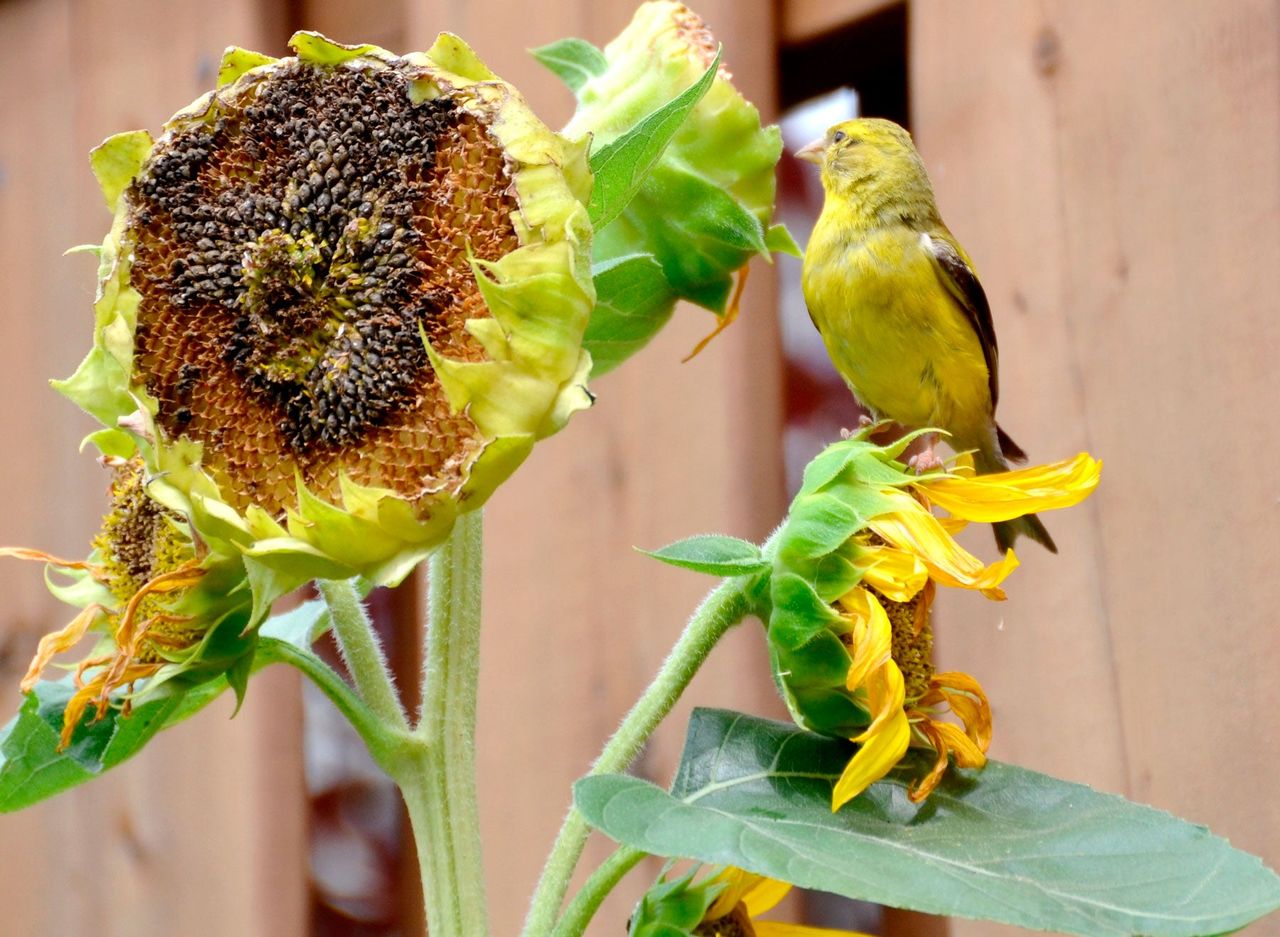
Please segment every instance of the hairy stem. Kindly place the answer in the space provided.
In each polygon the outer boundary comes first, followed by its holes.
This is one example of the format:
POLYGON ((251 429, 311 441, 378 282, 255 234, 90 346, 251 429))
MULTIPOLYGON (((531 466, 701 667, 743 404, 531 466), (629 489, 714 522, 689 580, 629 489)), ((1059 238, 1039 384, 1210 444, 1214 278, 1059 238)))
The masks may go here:
MULTIPOLYGON (((626 770, 657 726, 669 712, 718 641, 751 611, 743 580, 726 580, 708 595, 690 619, 684 631, 654 679, 629 712, 592 767, 590 774, 614 773, 626 770)), ((571 807, 554 844, 534 895, 523 932, 524 937, 543 937, 551 933, 572 876, 586 843, 590 828, 576 808, 571 807)))
POLYGON ((581 937, 601 903, 626 874, 645 858, 648 853, 629 847, 622 846, 595 870, 583 887, 570 902, 553 932, 551 937, 581 937))
POLYGON ((358 694, 370 711, 382 722, 393 729, 407 731, 409 727, 404 711, 400 703, 383 650, 353 580, 319 580, 317 585, 330 611, 334 633, 358 694))
POLYGON ((482 557, 482 516, 479 510, 460 516, 448 541, 430 559, 422 714, 414 733, 415 750, 396 774, 410 816, 419 858, 428 921, 433 937, 485 937, 488 933, 476 791, 475 734, 479 660, 482 557))

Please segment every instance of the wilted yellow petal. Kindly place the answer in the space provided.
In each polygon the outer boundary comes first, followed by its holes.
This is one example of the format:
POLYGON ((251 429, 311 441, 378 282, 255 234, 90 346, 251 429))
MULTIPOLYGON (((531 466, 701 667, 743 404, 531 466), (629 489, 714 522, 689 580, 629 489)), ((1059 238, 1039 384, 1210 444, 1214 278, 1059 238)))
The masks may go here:
POLYGON ((1069 507, 1083 501, 1098 485, 1102 463, 1083 451, 1073 459, 1024 469, 967 477, 952 473, 921 476, 913 482, 930 500, 956 517, 975 522, 999 522, 1038 512, 1069 507))
POLYGON ((67 569, 91 569, 91 565, 83 561, 66 560, 35 549, 10 547, 1 547, 0 552, 0 557, 8 557, 41 562, 67 569))
POLYGON ((863 686, 869 673, 890 661, 892 646, 892 627, 885 610, 873 595, 861 587, 857 587, 840 600, 840 605, 846 609, 854 620, 854 628, 852 633, 851 662, 846 678, 847 689, 855 690, 863 686))
POLYGON ((952 724, 941 722, 934 722, 933 726, 941 737, 951 757, 959 767, 970 768, 982 768, 986 762, 985 754, 962 729, 952 724))
POLYGON ((38 680, 43 670, 56 655, 68 650, 80 641, 100 615, 107 611, 104 607, 96 603, 88 606, 79 613, 62 629, 44 636, 39 641, 36 653, 26 673, 20 682, 20 688, 23 693, 30 692, 38 680))
POLYGON ((889 546, 871 546, 862 551, 855 560, 855 565, 863 571, 864 582, 873 587, 887 598, 895 602, 909 602, 918 594, 928 579, 928 571, 916 554, 889 546))
POLYGON ((937 693, 940 701, 945 701, 953 713, 961 720, 970 739, 984 752, 989 748, 992 732, 992 720, 989 702, 980 684, 970 675, 960 672, 947 672, 934 675, 933 682, 936 688, 930 694, 937 693))
POLYGON ((832 800, 833 813, 876 781, 884 777, 901 759, 906 752, 910 741, 911 729, 906 715, 900 707, 884 725, 861 746, 850 761, 833 789, 832 800))

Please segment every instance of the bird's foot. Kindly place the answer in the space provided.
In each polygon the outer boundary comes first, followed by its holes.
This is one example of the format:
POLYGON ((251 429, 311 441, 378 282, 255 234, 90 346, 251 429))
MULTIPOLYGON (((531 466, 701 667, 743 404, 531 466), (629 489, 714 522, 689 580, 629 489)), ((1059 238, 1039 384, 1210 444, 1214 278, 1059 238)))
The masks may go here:
POLYGON ((908 467, 915 471, 917 475, 930 471, 941 469, 945 466, 944 460, 938 457, 930 446, 910 458, 908 462, 908 467))
POLYGON ((858 430, 851 430, 847 428, 842 428, 840 432, 841 438, 846 440, 871 426, 875 425, 876 421, 866 414, 859 415, 858 430))

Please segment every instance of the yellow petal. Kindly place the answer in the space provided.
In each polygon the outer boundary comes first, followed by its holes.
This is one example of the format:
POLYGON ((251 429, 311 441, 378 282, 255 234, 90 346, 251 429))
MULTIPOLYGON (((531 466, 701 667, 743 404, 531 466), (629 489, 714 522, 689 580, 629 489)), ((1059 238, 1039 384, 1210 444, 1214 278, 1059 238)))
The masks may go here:
POLYGON ((769 878, 760 877, 758 881, 743 895, 742 900, 750 917, 754 917, 773 908, 788 894, 792 887, 790 884, 769 878))
POLYGON ((914 483, 930 500, 956 517, 975 522, 996 522, 1010 520, 1027 514, 1068 507, 1079 503, 1096 488, 1100 478, 1101 462, 1082 452, 1073 459, 1024 469, 967 477, 952 473, 919 476, 914 483))
POLYGON ((936 673, 932 681, 938 693, 963 724, 967 735, 984 753, 988 750, 992 735, 992 720, 989 702, 980 684, 970 675, 960 672, 936 673))
POLYGON ((753 926, 756 937, 871 937, 864 933, 779 922, 753 922, 753 926))
POLYGON ((80 612, 62 629, 44 636, 39 641, 36 653, 26 673, 20 682, 20 688, 23 693, 29 692, 37 682, 43 670, 56 655, 69 649, 81 640, 91 626, 106 610, 100 605, 95 603, 88 606, 80 612))
POLYGON ((1001 600, 1006 596, 998 586, 1019 564, 1015 554, 1009 549, 1004 559, 987 566, 957 543, 938 520, 910 496, 893 493, 891 497, 897 509, 890 513, 873 518, 868 523, 869 528, 892 546, 914 554, 923 562, 932 578, 943 585, 977 590, 990 599, 1001 600))
POLYGON ((925 717, 917 723, 917 729, 926 737, 936 753, 934 761, 929 772, 909 788, 908 797, 914 803, 919 803, 926 799, 939 783, 948 765, 948 747, 937 728, 939 724, 925 717))
POLYGON ((891 601, 904 603, 913 600, 928 580, 928 570, 914 553, 888 546, 870 546, 856 558, 855 565, 863 571, 863 580, 891 601))
POLYGON ((721 870, 711 881, 724 884, 725 888, 721 891, 704 916, 704 920, 711 921, 716 920, 729 914, 744 900, 745 896, 765 878, 737 867, 728 866, 721 870))
POLYGON ((890 660, 892 645, 892 626, 884 609, 873 595, 861 587, 857 587, 843 598, 840 603, 854 619, 854 628, 852 633, 851 662, 846 679, 846 687, 852 691, 862 687, 870 673, 890 660))
POLYGON ((982 768, 986 763, 986 758, 984 754, 962 729, 950 723, 932 722, 933 727, 939 734, 950 756, 959 767, 972 768, 982 768))
POLYGON ((870 674, 867 682, 868 692, 868 705, 873 718, 872 723, 859 735, 851 740, 856 743, 860 743, 868 740, 881 731, 886 723, 903 710, 905 699, 904 677, 897 664, 889 660, 870 674))
POLYGON ((905 713, 899 708, 887 723, 858 750, 850 761, 833 789, 832 800, 833 812, 865 790, 869 786, 886 775, 901 759, 907 750, 911 735, 910 724, 905 713))

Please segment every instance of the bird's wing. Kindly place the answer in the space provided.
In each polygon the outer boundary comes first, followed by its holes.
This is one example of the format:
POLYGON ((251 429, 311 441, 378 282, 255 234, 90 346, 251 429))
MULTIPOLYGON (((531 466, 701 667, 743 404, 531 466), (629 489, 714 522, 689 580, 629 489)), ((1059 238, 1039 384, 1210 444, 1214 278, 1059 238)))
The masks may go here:
POLYGON ((977 335, 988 371, 990 396, 993 409, 998 401, 998 347, 989 304, 978 278, 960 249, 950 237, 939 233, 923 233, 920 241, 933 262, 935 271, 943 284, 959 305, 977 335))

